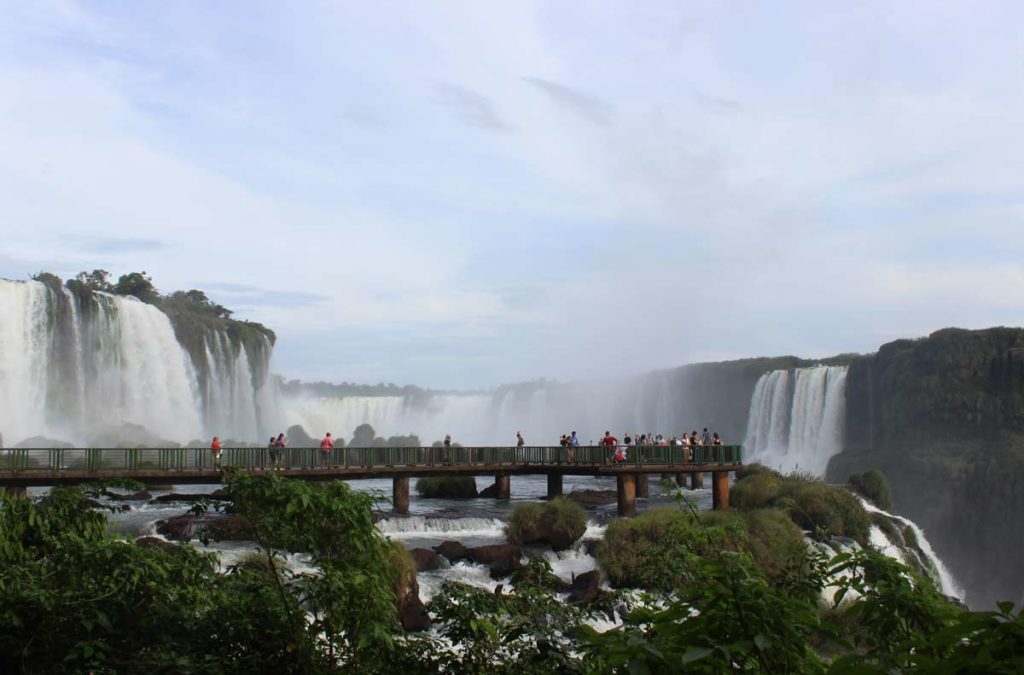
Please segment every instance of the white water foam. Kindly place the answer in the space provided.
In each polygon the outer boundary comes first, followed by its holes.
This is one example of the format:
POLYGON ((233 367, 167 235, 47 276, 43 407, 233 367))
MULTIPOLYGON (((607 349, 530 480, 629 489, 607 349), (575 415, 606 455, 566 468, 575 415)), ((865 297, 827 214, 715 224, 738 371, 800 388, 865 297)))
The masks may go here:
POLYGON ((377 527, 380 532, 393 538, 416 537, 450 533, 462 536, 489 537, 499 537, 503 536, 505 521, 499 519, 467 517, 463 518, 452 518, 421 516, 412 516, 408 517, 382 519, 377 523, 377 527))

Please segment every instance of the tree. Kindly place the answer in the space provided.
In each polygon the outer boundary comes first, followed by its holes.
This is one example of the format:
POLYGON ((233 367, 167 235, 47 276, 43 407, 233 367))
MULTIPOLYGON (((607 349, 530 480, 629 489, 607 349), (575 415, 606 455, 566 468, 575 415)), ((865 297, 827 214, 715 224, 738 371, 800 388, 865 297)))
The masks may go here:
POLYGON ((161 296, 153 284, 152 279, 145 271, 129 273, 121 276, 114 287, 113 292, 120 295, 128 295, 133 296, 144 302, 151 303, 155 303, 161 296))
POLYGON ((221 305, 210 300, 204 292, 196 289, 186 291, 175 291, 167 298, 172 302, 181 303, 199 311, 221 318, 228 319, 232 316, 233 311, 228 309, 221 305))
POLYGON ((92 291, 113 292, 114 288, 110 281, 110 272, 102 269, 96 269, 91 272, 81 272, 74 278, 82 288, 92 291))
POLYGON ((352 439, 349 444, 349 447, 373 447, 376 436, 375 431, 371 425, 365 423, 358 426, 353 432, 352 439))

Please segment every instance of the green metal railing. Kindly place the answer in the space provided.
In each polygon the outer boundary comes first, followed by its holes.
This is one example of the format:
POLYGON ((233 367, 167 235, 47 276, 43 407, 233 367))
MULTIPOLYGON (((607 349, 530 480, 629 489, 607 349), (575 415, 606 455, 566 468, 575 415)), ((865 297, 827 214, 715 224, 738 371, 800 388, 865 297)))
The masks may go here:
POLYGON ((11 449, 0 450, 0 473, 55 472, 94 472, 105 471, 132 473, 160 471, 198 471, 229 467, 246 470, 271 469, 356 469, 497 466, 520 467, 541 466, 590 467, 610 466, 631 467, 656 466, 660 468, 731 465, 742 464, 742 446, 631 446, 627 448, 625 462, 615 462, 613 450, 604 446, 556 447, 493 447, 335 448, 324 454, 319 448, 224 448, 217 461, 208 448, 117 448, 11 449))

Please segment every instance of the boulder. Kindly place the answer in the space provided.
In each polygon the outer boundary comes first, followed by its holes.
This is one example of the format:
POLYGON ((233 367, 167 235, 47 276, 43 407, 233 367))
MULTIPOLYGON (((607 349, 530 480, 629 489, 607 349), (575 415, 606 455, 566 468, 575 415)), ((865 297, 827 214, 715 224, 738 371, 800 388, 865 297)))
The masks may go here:
POLYGON ((584 604, 589 603, 598 598, 601 594, 600 584, 601 579, 599 570, 593 570, 574 577, 569 590, 568 602, 574 604, 584 604))
POLYGON ((617 490, 588 490, 573 490, 567 497, 585 506, 594 506, 611 504, 617 502, 617 490))
POLYGON ((199 516, 187 514, 157 522, 157 532, 175 541, 188 541, 194 538, 201 539, 207 538, 217 541, 248 541, 254 539, 254 532, 251 524, 245 517, 235 514, 219 516, 199 516))
POLYGON ((415 548, 409 552, 416 565, 417 572, 433 570, 440 568, 439 554, 429 549, 419 548, 415 548))
POLYGON ((479 498, 488 498, 495 499, 499 498, 498 486, 495 482, 495 484, 490 485, 479 492, 477 496, 479 498))
POLYGON ((505 560, 518 560, 521 556, 521 548, 513 544, 495 544, 493 545, 486 545, 465 549, 467 557, 474 563, 486 565, 491 565, 497 562, 505 560))
POLYGON ((160 538, 153 536, 145 536, 135 540, 136 545, 143 548, 155 548, 170 552, 177 552, 179 549, 178 545, 160 538))
POLYGON ((432 549, 446 558, 451 563, 467 558, 468 554, 467 548, 459 542, 447 540, 432 549))
POLYGON ((504 579, 512 575, 518 570, 524 567, 518 558, 512 558, 508 559, 500 559, 490 565, 490 577, 494 580, 504 579))

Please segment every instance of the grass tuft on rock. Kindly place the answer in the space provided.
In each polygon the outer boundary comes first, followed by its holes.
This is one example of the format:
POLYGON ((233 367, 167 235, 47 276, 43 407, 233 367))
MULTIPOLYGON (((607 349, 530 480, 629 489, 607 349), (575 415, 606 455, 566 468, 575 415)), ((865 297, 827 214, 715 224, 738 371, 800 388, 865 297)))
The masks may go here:
POLYGON ((774 472, 758 472, 736 482, 732 487, 730 501, 735 508, 748 511, 766 508, 782 508, 788 513, 791 520, 820 540, 826 540, 832 536, 849 537, 866 546, 869 541, 871 518, 857 497, 846 488, 827 484, 811 477, 799 475, 782 476, 774 472))
POLYGON ((471 476, 431 476, 418 479, 416 485, 417 494, 423 498, 474 498, 478 496, 475 478, 471 476))
POLYGON ((850 488, 881 509, 889 511, 892 505, 890 489, 886 477, 876 468, 853 474, 849 477, 848 482, 850 488))
POLYGON ((520 504, 516 506, 505 528, 505 535, 511 543, 522 545, 538 543, 550 545, 555 551, 568 549, 585 534, 587 520, 585 512, 579 504, 565 497, 557 497, 544 503, 530 502, 520 504))

